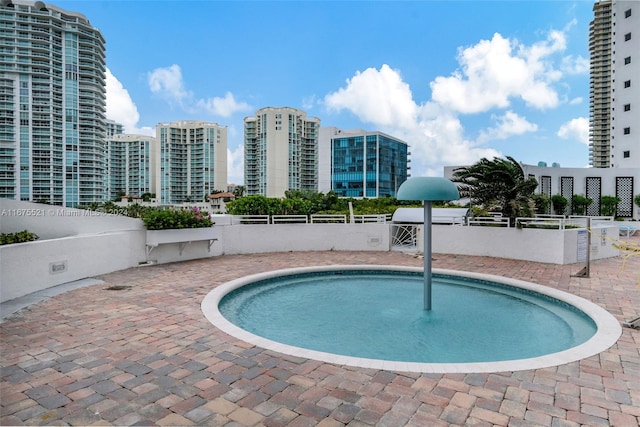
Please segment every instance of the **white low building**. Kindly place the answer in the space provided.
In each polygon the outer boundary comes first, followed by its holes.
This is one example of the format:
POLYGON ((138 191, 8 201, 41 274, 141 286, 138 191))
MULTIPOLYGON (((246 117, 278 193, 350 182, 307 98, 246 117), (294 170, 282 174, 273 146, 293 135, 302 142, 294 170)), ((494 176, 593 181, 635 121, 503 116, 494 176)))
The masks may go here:
MULTIPOLYGON (((570 201, 573 195, 582 195, 594 201, 587 209, 586 215, 600 215, 600 200, 602 196, 612 196, 620 198, 617 209, 617 217, 628 219, 640 219, 640 207, 634 205, 634 197, 640 194, 640 167, 636 168, 564 168, 556 166, 548 167, 543 164, 537 166, 522 164, 525 175, 536 178, 539 184, 536 192, 545 194, 550 197, 557 194, 561 195, 570 201)), ((455 170, 465 166, 448 166, 444 168, 444 177, 451 179, 455 170)), ((569 215, 573 214, 569 203, 565 214, 569 215)))

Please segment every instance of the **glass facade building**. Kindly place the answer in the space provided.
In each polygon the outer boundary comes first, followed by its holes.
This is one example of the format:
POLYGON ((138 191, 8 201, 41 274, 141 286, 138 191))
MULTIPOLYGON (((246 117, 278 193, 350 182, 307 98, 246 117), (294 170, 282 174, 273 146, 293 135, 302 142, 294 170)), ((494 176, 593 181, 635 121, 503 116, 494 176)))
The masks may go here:
POLYGON ((331 151, 331 189, 340 197, 375 198, 389 196, 395 197, 397 189, 409 176, 409 153, 407 144, 403 141, 380 132, 350 131, 333 131, 330 143, 331 151))
POLYGON ((104 200, 106 164, 105 151, 105 114, 106 110, 105 63, 105 41, 100 32, 81 14, 67 11, 39 1, 3 0, 0 4, 0 197, 30 201, 38 201, 71 207, 104 200))

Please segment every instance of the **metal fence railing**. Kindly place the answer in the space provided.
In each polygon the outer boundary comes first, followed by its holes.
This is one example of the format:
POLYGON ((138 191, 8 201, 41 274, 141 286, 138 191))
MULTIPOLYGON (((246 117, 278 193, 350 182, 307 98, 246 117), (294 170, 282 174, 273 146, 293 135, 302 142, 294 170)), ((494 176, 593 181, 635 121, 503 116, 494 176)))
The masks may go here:
POLYGON ((505 227, 510 228, 510 218, 506 217, 496 216, 489 216, 487 217, 472 217, 468 219, 467 224, 470 226, 484 226, 505 227))
POLYGON ((271 224, 286 223, 308 223, 308 217, 305 215, 271 215, 271 224))
POLYGON ((343 214, 329 215, 331 214, 315 214, 311 216, 311 223, 347 223, 347 216, 343 214))
POLYGON ((270 219, 269 215, 232 215, 232 225, 241 224, 270 224, 270 219))
POLYGON ((354 215, 353 217, 355 223, 385 223, 391 221, 391 215, 385 214, 371 214, 367 215, 354 215))

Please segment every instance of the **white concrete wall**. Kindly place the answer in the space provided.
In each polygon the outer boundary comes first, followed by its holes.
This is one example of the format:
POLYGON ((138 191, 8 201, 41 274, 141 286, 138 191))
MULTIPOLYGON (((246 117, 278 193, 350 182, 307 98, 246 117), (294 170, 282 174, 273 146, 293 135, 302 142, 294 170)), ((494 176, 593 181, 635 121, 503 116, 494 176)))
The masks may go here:
MULTIPOLYGON (((557 230, 535 229, 524 229, 495 227, 434 225, 432 229, 432 252, 439 253, 495 257, 558 264, 570 264, 578 262, 578 229, 557 230)), ((602 228, 593 228, 591 238, 591 249, 590 256, 592 260, 617 256, 619 252, 612 244, 618 240, 618 229, 617 224, 602 228)), ((422 252, 422 228, 418 233, 418 248, 422 252)))
POLYGON ((72 281, 133 267, 144 261, 145 230, 137 231, 117 231, 100 234, 81 235, 55 239, 0 246, 0 303, 34 292, 72 281))
POLYGON ((121 212, 95 212, 86 210, 69 208, 7 199, 0 199, 0 232, 8 233, 26 230, 36 233, 42 239, 49 239, 84 234, 100 233, 110 231, 144 230, 143 222, 139 219, 135 219, 123 216, 121 212))
POLYGON ((160 245, 152 249, 147 258, 150 263, 165 263, 225 255, 260 253, 288 251, 318 251, 325 250, 348 251, 389 251, 390 243, 389 224, 379 223, 367 224, 262 224, 240 225, 216 225, 220 232, 220 238, 212 244, 209 250, 207 241, 198 241, 186 244, 180 255, 180 244, 175 243, 160 245))
POLYGON ((389 236, 389 224, 368 223, 370 224, 304 224, 236 225, 222 227, 223 254, 236 254, 259 253, 281 251, 318 251, 325 250, 348 251, 388 251, 390 247, 389 236))
MULTIPOLYGON (((60 284, 136 266, 146 262, 162 263, 225 255, 293 251, 388 251, 390 247, 390 224, 378 223, 351 224, 269 224, 229 225, 223 216, 216 217, 215 228, 219 228, 219 238, 209 249, 207 241, 194 242, 184 246, 182 254, 178 243, 163 244, 146 253, 146 232, 140 220, 108 215, 76 215, 76 210, 2 199, 0 203, 0 231, 7 233, 26 229, 40 235, 40 241, 0 246, 0 303, 60 284), (25 209, 34 209, 41 214, 27 216, 25 209), (57 214, 58 209, 75 215, 57 214)), ((549 230, 433 225, 433 252, 498 257, 561 264, 576 263, 578 255, 578 230, 549 230)), ((618 239, 617 223, 602 229, 593 228, 591 247, 591 260, 617 256, 619 251, 611 245, 618 239)))
POLYGON ((76 209, 4 199, 0 199, 0 232, 8 233, 26 230, 37 234, 41 239, 31 242, 0 246, 0 302, 6 301, 57 285, 135 266, 145 261, 145 230, 142 221, 122 216, 76 209))

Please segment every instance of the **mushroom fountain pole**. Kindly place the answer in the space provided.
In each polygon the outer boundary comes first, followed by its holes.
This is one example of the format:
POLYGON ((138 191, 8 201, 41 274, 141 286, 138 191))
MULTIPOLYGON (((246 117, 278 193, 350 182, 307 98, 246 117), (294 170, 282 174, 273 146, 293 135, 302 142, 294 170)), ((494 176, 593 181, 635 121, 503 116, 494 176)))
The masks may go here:
POLYGON ((424 200, 423 241, 424 249, 423 247, 424 283, 424 293, 423 297, 424 301, 424 309, 428 311, 432 309, 432 202, 428 200, 424 200))
POLYGON ((424 224, 423 228, 424 244, 423 254, 424 258, 424 309, 430 311, 432 307, 432 201, 445 201, 456 200, 460 199, 458 190, 455 184, 446 178, 432 177, 417 177, 410 178, 401 185, 398 190, 397 195, 397 200, 422 200, 424 203, 424 224))

